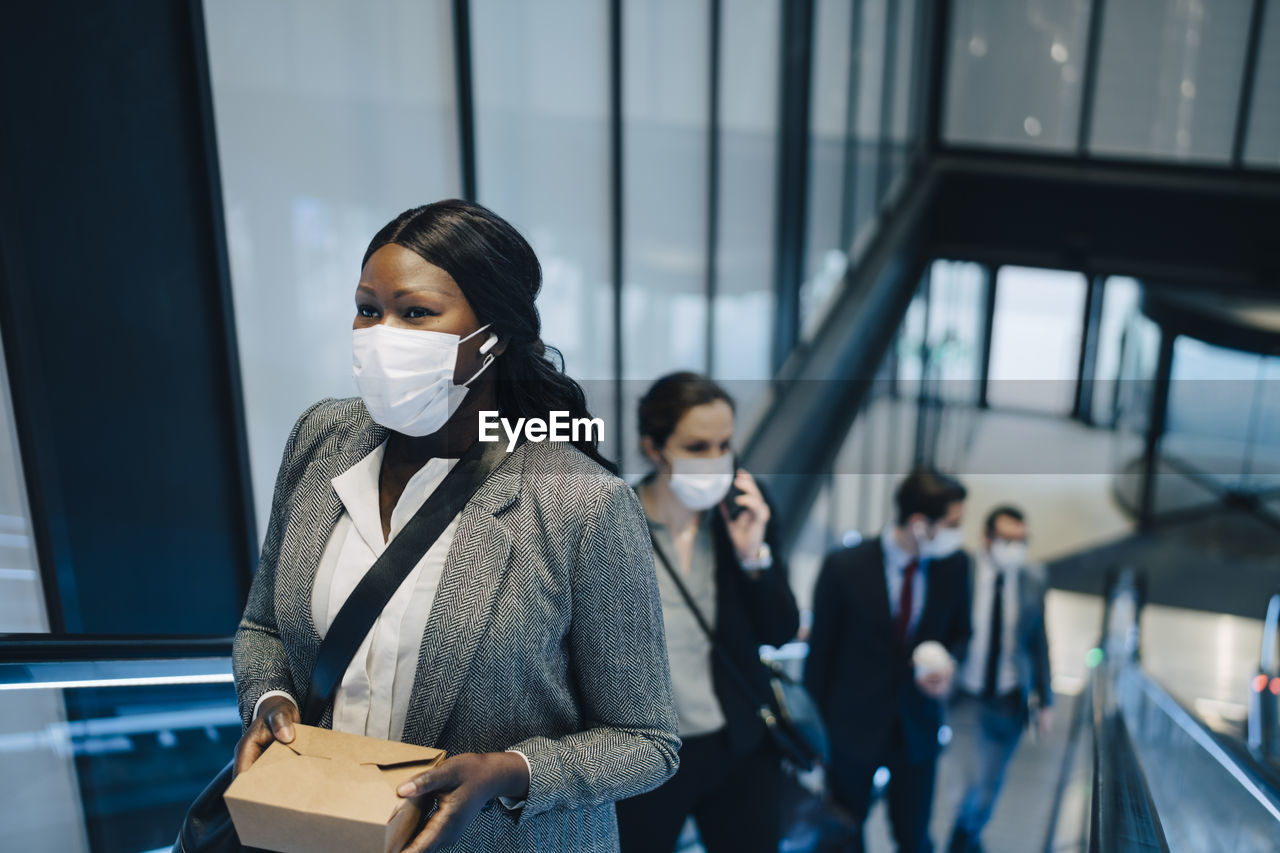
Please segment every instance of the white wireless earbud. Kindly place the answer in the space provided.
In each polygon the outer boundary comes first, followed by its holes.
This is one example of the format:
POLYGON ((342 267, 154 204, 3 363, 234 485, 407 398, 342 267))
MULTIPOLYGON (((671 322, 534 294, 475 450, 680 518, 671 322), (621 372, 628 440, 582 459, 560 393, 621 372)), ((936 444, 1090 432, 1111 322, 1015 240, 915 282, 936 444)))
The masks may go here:
POLYGON ((477 351, 481 354, 488 354, 491 349, 498 343, 499 339, 496 333, 491 332, 485 341, 480 346, 477 351))

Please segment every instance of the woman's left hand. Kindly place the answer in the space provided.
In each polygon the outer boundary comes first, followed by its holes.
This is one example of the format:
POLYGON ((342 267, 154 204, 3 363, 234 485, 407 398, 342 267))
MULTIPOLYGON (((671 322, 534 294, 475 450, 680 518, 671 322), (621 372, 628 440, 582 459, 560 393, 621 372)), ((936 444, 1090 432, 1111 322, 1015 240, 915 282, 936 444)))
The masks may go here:
POLYGON ((740 561, 752 560, 756 557, 764 540, 765 529, 770 516, 770 510, 752 476, 744 469, 738 468, 735 475, 734 485, 744 493, 736 497, 736 503, 745 509, 735 519, 731 520, 723 503, 718 506, 725 520, 730 538, 740 561))
POLYGON ((500 795, 521 801, 528 796, 528 767, 519 754, 505 753, 464 753, 448 758, 439 765, 402 784, 396 791, 401 797, 417 797, 425 814, 430 808, 432 798, 436 801, 437 808, 423 828, 401 853, 427 853, 458 841, 479 812, 491 800, 500 795))

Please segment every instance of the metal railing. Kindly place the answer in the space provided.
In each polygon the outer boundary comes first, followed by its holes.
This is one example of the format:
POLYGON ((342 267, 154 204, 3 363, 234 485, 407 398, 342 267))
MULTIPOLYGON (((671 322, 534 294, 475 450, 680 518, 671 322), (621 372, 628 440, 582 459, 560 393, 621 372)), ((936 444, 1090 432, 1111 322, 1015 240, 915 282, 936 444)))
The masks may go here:
MULTIPOLYGON (((1275 851, 1280 837, 1280 790, 1257 756, 1210 730, 1143 670, 1140 661, 1141 580, 1128 569, 1113 580, 1106 598, 1103 635, 1086 690, 1073 720, 1058 793, 1045 846, 1046 851, 1193 851, 1197 853, 1275 851)), ((1271 600, 1259 671, 1267 675, 1266 693, 1271 694, 1271 673, 1277 662, 1276 625, 1280 620, 1280 594, 1271 600)))

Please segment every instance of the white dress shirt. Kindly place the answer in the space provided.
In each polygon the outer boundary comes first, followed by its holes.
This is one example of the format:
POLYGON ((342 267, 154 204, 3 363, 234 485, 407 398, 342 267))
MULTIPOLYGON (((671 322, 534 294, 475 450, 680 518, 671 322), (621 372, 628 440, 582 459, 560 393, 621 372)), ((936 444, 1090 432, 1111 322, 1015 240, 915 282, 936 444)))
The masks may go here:
MULTIPOLYGON (((350 662, 334 697, 333 729, 388 740, 400 740, 417 670, 422 638, 458 522, 455 516, 398 587, 350 662)), ((459 460, 433 457, 409 479, 391 514, 389 539, 383 539, 378 480, 386 445, 385 441, 331 482, 345 509, 328 538, 317 569, 311 600, 313 623, 323 640, 339 611, 362 578, 459 460)), ((297 704, 294 696, 272 690, 258 699, 254 717, 263 700, 272 695, 285 695, 297 704)), ((521 804, 502 797, 507 808, 518 808, 521 804)))
MULTIPOLYGON (((886 582, 888 591, 891 617, 896 625, 906 567, 916 558, 900 547, 895 537, 896 528, 892 523, 885 526, 881 534, 881 544, 884 557, 886 582)), ((912 608, 908 624, 908 638, 915 629, 923 609, 927 584, 927 559, 920 559, 913 583, 912 598, 912 608)))
MULTIPOLYGON (((458 521, 456 515, 398 588, 376 620, 345 673, 335 697, 333 727, 337 730, 397 741, 403 733, 405 714, 417 669, 421 640, 458 521)), ((379 477, 385 442, 331 481, 344 509, 322 553, 312 592, 312 616, 318 633, 323 638, 351 592, 385 550, 379 499, 379 477)), ((432 458, 409 479, 390 517, 390 539, 398 534, 444 478, 457 459, 432 458)))
MULTIPOLYGON (((997 569, 985 549, 976 555, 973 597, 972 634, 965 662, 960 673, 960 685, 968 693, 980 696, 985 692, 988 651, 990 647, 991 621, 997 569)), ((996 694, 1001 696, 1018 688, 1019 678, 1015 656, 1017 639, 1016 633, 1019 616, 1019 569, 1004 571, 1002 614, 1003 630, 997 667, 996 694)))

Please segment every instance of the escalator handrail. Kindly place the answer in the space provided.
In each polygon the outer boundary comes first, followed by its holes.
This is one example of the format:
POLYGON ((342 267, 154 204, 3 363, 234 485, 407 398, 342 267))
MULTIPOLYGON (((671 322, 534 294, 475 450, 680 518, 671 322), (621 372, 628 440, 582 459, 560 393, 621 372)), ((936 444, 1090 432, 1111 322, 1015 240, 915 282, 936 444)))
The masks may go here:
POLYGON ((1256 800, 1274 819, 1280 822, 1280 792, 1274 790, 1251 768, 1222 746, 1210 728, 1187 710, 1147 673, 1135 665, 1131 675, 1150 699, 1166 716, 1189 736, 1256 800))
POLYGON ((1094 767, 1090 853, 1129 853, 1133 851, 1152 851, 1168 853, 1169 847, 1140 762, 1122 713, 1109 695, 1115 688, 1114 677, 1106 677, 1093 693, 1093 727, 1094 767))

